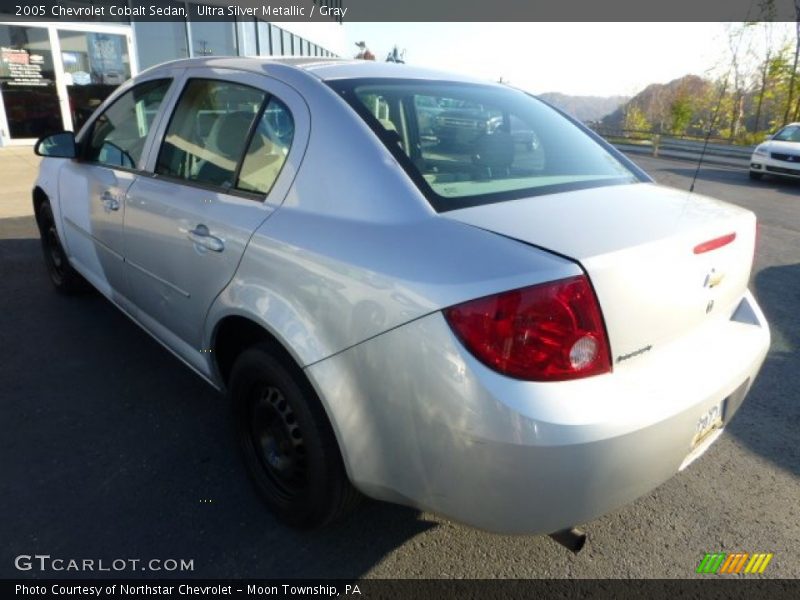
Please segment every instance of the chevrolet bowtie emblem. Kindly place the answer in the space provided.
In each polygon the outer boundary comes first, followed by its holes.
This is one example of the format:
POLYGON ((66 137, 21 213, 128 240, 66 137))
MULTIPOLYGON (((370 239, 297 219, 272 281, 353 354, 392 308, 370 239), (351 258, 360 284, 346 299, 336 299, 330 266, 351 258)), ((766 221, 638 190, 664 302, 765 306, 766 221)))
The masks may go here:
POLYGON ((724 278, 725 274, 721 272, 716 272, 716 270, 712 268, 711 272, 706 275, 703 287, 713 288, 720 284, 724 278))

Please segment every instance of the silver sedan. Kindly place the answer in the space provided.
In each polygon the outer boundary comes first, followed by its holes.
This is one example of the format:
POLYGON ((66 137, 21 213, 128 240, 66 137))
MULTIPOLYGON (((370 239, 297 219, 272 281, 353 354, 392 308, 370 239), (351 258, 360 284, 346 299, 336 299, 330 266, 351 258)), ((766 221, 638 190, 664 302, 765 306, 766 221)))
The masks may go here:
POLYGON ((226 392, 236 413, 243 454, 259 493, 280 519, 301 527, 319 526, 344 514, 361 496, 415 506, 491 531, 534 534, 561 531, 632 501, 671 477, 702 454, 730 422, 756 377, 769 345, 769 327, 748 288, 757 231, 753 213, 713 199, 655 185, 638 167, 590 131, 523 91, 403 65, 333 60, 205 58, 172 62, 148 70, 119 88, 76 135, 66 131, 40 140, 36 150, 45 157, 32 195, 47 265, 55 287, 70 294, 89 283, 214 387, 226 392), (430 106, 480 112, 479 119, 451 110, 446 139, 431 124, 430 106), (518 143, 517 131, 531 132, 537 144, 518 143))

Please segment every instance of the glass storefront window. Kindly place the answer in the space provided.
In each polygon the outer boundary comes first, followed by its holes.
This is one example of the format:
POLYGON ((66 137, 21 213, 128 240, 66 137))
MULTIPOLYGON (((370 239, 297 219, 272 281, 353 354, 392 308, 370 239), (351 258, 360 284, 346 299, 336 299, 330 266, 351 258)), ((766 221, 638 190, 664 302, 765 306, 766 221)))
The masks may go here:
POLYGON ((240 56, 258 56, 259 52, 256 28, 256 23, 254 19, 243 19, 237 23, 238 30, 239 52, 240 56))
POLYGON ((270 24, 268 23, 259 21, 257 22, 258 44, 259 56, 271 56, 273 53, 271 46, 270 33, 270 24))
POLYGON ((287 30, 282 30, 283 48, 283 55, 290 56, 294 54, 292 43, 293 36, 287 30))
POLYGON ((200 20, 191 20, 191 41, 193 56, 197 57, 210 56, 237 56, 236 24, 232 22, 224 22, 200 20))
POLYGON ((272 50, 272 54, 276 56, 281 56, 284 54, 283 45, 283 30, 275 25, 270 25, 271 31, 272 50))
POLYGON ((12 138, 35 138, 64 129, 60 111, 55 81, 52 53, 47 28, 0 25, 0 89, 9 127, 8 135, 12 138))
MULTIPOLYGON (((163 62, 188 57, 189 53, 186 25, 182 20, 177 22, 165 21, 134 21, 136 44, 139 61, 139 68, 144 69, 163 62)), ((184 3, 151 0, 151 4, 162 8, 169 7, 182 7, 184 3)))
POLYGON ((69 102, 73 123, 73 128, 77 131, 94 111, 112 91, 131 76, 127 41, 123 35, 59 30, 58 34, 69 102))

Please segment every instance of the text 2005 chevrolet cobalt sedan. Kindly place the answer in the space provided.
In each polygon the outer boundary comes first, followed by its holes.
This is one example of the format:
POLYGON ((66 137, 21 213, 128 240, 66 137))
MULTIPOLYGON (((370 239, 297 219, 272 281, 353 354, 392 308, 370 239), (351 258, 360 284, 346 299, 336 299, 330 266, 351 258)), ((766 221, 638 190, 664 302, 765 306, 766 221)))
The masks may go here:
POLYGON ((655 185, 640 169, 585 128, 522 91, 405 66, 363 61, 208 59, 177 61, 148 70, 115 91, 76 136, 66 132, 42 139, 36 148, 45 158, 32 196, 49 272, 56 288, 71 293, 88 282, 213 386, 225 390, 234 404, 244 457, 260 494, 281 519, 299 526, 318 526, 344 513, 361 494, 426 509, 474 526, 498 532, 539 533, 558 531, 628 503, 668 479, 706 450, 736 412, 762 364, 770 341, 767 323, 748 289, 757 227, 753 213, 715 200, 655 185))

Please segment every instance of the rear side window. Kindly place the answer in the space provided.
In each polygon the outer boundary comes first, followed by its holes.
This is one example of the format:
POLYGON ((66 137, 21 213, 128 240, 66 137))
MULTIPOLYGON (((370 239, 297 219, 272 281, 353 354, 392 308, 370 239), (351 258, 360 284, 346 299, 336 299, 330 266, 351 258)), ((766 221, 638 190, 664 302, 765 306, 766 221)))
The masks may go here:
POLYGON ((236 187, 238 167, 247 147, 253 125, 259 117, 267 97, 266 92, 245 85, 223 81, 194 79, 189 81, 176 107, 165 136, 156 165, 156 173, 204 185, 228 189, 236 187))
POLYGON ((440 211, 569 190, 638 182, 638 176, 617 157, 568 119, 538 100, 512 88, 465 83, 418 80, 338 80, 330 83, 372 128, 436 208, 440 211))
POLYGON ((171 82, 170 78, 145 82, 138 85, 121 96, 94 121, 85 149, 84 159, 111 167, 135 169, 140 161, 146 139, 171 82))
POLYGON ((284 164, 294 137, 294 121, 287 107, 279 100, 273 97, 268 102, 255 128, 239 173, 237 187, 242 190, 265 194, 269 192, 284 164))

